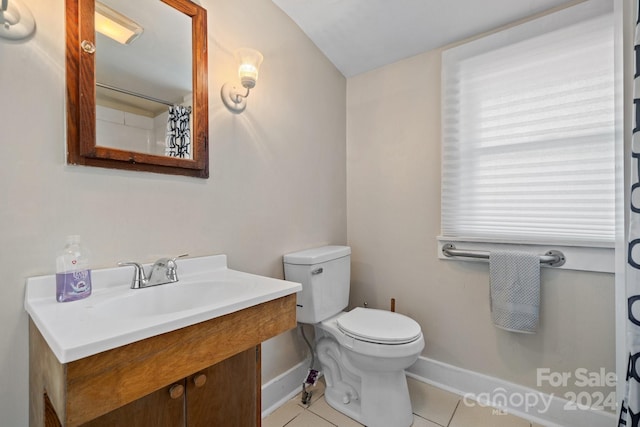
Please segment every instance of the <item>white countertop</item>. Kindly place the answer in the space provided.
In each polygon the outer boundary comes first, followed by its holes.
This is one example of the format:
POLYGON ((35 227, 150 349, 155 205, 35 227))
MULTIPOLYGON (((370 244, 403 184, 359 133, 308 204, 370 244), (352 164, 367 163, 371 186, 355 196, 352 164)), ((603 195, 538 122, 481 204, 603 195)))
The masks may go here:
POLYGON ((56 286, 55 275, 27 278, 25 301, 25 309, 60 362, 67 363, 127 344, 208 320, 301 291, 301 284, 228 269, 226 254, 194 258, 177 260, 179 282, 140 289, 130 289, 133 267, 124 267, 96 270, 92 271, 92 296, 78 301, 58 303, 56 299, 56 286))

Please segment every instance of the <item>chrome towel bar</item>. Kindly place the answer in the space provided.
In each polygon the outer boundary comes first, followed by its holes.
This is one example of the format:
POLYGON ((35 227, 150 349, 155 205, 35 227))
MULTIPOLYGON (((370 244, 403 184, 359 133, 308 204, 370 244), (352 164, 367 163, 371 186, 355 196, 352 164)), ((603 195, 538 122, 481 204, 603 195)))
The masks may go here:
MULTIPOLYGON (((470 250, 456 249, 455 245, 451 244, 445 244, 442 248, 442 253, 447 257, 462 257, 484 259, 489 259, 490 251, 470 250)), ((566 260, 564 255, 561 251, 555 250, 551 250, 540 256, 540 263, 555 267, 563 266, 566 260)))

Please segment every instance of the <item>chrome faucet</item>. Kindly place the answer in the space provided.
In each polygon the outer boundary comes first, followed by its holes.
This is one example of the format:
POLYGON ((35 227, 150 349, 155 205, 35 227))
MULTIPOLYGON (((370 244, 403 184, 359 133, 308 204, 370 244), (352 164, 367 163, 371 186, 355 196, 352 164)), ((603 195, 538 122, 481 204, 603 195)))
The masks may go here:
POLYGON ((145 273, 144 267, 140 263, 129 261, 123 262, 119 262, 117 266, 134 266, 134 273, 131 284, 131 289, 137 289, 159 285, 178 282, 177 267, 176 259, 178 258, 187 256, 189 254, 185 254, 172 258, 159 258, 152 266, 148 278, 145 273))

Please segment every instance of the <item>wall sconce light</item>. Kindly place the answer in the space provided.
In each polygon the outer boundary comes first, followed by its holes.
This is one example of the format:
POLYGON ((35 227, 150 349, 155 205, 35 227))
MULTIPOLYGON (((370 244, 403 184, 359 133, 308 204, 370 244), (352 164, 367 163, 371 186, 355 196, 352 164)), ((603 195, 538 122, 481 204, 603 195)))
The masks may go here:
POLYGON ((142 34, 144 30, 141 26, 129 18, 101 3, 97 1, 95 3, 95 27, 96 31, 124 45, 130 44, 142 34))
POLYGON ((249 95, 250 89, 255 87, 258 76, 258 71, 263 59, 263 55, 257 50, 246 48, 242 48, 235 51, 235 56, 239 63, 238 73, 240 78, 241 86, 247 90, 238 89, 235 84, 227 82, 221 87, 221 97, 226 107, 231 111, 235 113, 240 113, 244 111, 247 103, 246 99, 249 95))
POLYGON ((30 10, 18 0, 0 0, 0 39, 19 40, 25 39, 32 35, 35 30, 35 20, 30 10))

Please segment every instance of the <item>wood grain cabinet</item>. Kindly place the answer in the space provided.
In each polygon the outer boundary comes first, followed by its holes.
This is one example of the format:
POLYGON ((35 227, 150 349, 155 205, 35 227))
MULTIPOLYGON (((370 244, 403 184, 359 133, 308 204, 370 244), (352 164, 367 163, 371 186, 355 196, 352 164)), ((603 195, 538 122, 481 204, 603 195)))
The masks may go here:
POLYGON ((260 426, 261 404, 261 388, 260 343, 296 326, 295 293, 233 313, 64 364, 59 362, 34 324, 30 321, 30 426, 35 427, 46 426, 125 427, 241 427, 260 426))
POLYGON ((260 385, 255 374, 259 366, 260 346, 238 354, 215 365, 187 377, 135 401, 84 424, 83 427, 107 427, 120 426, 143 427, 174 427, 251 426, 258 423, 256 417, 259 405, 257 389, 260 385), (233 407, 233 411, 226 410, 233 407))

